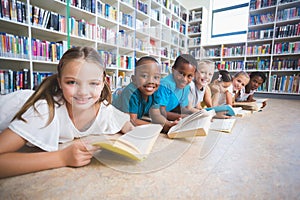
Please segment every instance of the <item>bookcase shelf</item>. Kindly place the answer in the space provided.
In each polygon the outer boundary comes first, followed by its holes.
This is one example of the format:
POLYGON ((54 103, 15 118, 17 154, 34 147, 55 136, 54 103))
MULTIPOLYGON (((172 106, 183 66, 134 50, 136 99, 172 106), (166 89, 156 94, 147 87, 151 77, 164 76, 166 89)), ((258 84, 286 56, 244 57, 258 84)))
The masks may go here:
POLYGON ((171 0, 167 1, 159 0, 90 0, 78 1, 56 0, 41 1, 37 0, 5 0, 5 5, 1 4, 0 29, 1 48, 0 55, 0 76, 1 82, 0 93, 5 94, 18 89, 25 89, 25 87, 16 87, 9 85, 11 80, 5 80, 16 71, 29 71, 28 89, 36 86, 35 79, 38 74, 46 76, 56 72, 56 67, 61 56, 70 46, 88 46, 96 48, 106 62, 108 78, 112 90, 128 84, 133 73, 135 60, 143 56, 150 55, 162 63, 163 69, 162 75, 166 75, 169 71, 169 67, 174 63, 176 57, 183 53, 187 53, 187 20, 188 10, 177 0, 171 0), (6 39, 12 42, 9 50, 3 46, 6 39), (13 49, 15 41, 23 41, 16 47, 20 49, 13 49), (67 25, 69 21, 69 34, 67 25))
POLYGON ((203 34, 204 36, 203 31, 203 23, 206 19, 207 15, 207 12, 205 8, 204 7, 201 7, 197 8, 190 10, 189 14, 188 31, 188 40, 189 54, 193 55, 196 59, 200 59, 201 56, 202 58, 201 42, 202 44, 201 38, 203 34))
POLYGON ((251 0, 249 7, 249 21, 247 33, 247 39, 245 43, 235 44, 228 44, 206 45, 201 47, 204 49, 204 57, 216 61, 216 69, 225 69, 234 73, 238 71, 243 70, 248 72, 259 71, 265 72, 267 79, 266 83, 259 89, 261 93, 270 94, 289 94, 300 97, 300 91, 299 87, 300 77, 300 0, 280 0, 276 1, 260 0, 251 0), (234 50, 237 45, 244 48, 240 55, 230 56, 225 55, 223 50, 234 50))

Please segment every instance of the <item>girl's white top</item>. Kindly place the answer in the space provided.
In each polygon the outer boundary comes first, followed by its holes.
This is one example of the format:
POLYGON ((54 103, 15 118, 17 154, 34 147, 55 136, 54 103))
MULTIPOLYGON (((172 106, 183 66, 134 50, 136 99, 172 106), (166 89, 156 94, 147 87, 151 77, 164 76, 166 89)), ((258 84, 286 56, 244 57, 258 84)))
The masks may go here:
POLYGON ((129 115, 120 111, 111 105, 107 106, 101 103, 100 109, 94 121, 88 129, 84 131, 79 131, 74 125, 70 118, 65 104, 59 106, 55 105, 55 113, 54 117, 52 121, 49 125, 46 125, 49 117, 49 111, 48 106, 46 100, 40 100, 35 103, 38 113, 34 109, 33 107, 29 108, 22 116, 27 122, 20 120, 15 120, 9 124, 9 128, 16 133, 22 137, 30 143, 46 151, 54 151, 58 150, 59 143, 63 143, 71 141, 75 138, 77 138, 89 135, 112 134, 119 132, 127 121, 131 121, 129 115))
POLYGON ((197 107, 195 106, 202 102, 204 97, 206 86, 203 87, 202 90, 199 90, 196 86, 194 81, 193 81, 189 84, 190 88, 190 92, 188 98, 189 102, 192 102, 193 107, 197 107))
POLYGON ((231 84, 225 91, 220 93, 219 98, 218 105, 221 105, 226 104, 226 96, 225 92, 228 91, 234 98, 233 87, 231 84))

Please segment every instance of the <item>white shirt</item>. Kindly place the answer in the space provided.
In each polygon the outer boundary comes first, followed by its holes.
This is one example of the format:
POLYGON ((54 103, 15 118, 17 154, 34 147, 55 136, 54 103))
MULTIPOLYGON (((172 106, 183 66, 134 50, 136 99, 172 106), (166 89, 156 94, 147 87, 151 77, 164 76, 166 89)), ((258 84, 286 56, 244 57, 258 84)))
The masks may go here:
POLYGON ((23 105, 27 100, 34 92, 33 90, 20 90, 4 95, 0 95, 0 133, 5 129, 7 128, 14 116, 21 108, 23 105))
POLYGON ((51 123, 46 126, 48 119, 49 115, 49 111, 48 106, 45 100, 39 100, 35 105, 39 113, 34 111, 33 107, 29 108, 22 116, 27 122, 27 123, 21 120, 15 120, 9 124, 9 128, 16 133, 22 137, 30 143, 46 151, 54 151, 58 150, 58 144, 67 142, 71 141, 75 138, 90 135, 110 134, 114 134, 120 131, 126 122, 130 120, 129 115, 118 110, 111 105, 106 106, 102 102, 100 108, 95 120, 92 124, 88 129, 84 131, 80 131, 75 127, 68 114, 67 109, 65 103, 61 106, 55 106, 55 114, 53 119, 51 123))
POLYGON ((190 90, 188 98, 190 104, 190 102, 191 102, 193 106, 194 107, 203 101, 204 96, 206 87, 205 85, 202 89, 203 90, 199 90, 196 86, 194 81, 193 81, 188 85, 190 86, 190 90))
POLYGON ((224 92, 224 93, 221 92, 219 96, 218 106, 219 105, 227 104, 226 103, 226 96, 225 92, 228 91, 233 97, 233 99, 235 94, 233 92, 233 87, 231 84, 224 92))
POLYGON ((246 101, 247 100, 249 96, 254 94, 256 90, 250 90, 250 93, 246 93, 245 90, 245 88, 242 88, 240 92, 239 98, 238 96, 236 99, 236 101, 246 101))

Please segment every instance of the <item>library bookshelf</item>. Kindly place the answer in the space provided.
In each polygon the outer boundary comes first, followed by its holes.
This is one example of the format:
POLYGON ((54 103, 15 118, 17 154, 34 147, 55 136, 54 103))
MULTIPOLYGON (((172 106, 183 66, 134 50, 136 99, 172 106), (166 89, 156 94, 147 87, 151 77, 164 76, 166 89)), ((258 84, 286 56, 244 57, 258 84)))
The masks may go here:
POLYGON ((249 18, 246 42, 238 43, 210 45, 202 46, 205 53, 204 57, 212 60, 216 62, 216 69, 226 69, 233 73, 242 70, 249 72, 256 71, 266 72, 267 80, 259 90, 260 93, 271 94, 294 95, 300 98, 300 90, 299 86, 300 78, 300 0, 251 0, 249 6, 249 18))
POLYGON ((207 34, 206 31, 207 24, 208 12, 205 7, 199 7, 193 9, 189 11, 188 32, 188 46, 189 54, 193 55, 196 59, 200 59, 203 55, 202 56, 203 52, 201 47, 202 41, 202 36, 204 36, 207 34))
POLYGON ((163 66, 162 76, 169 73, 169 68, 174 62, 177 56, 187 52, 187 21, 188 11, 176 0, 76 0, 49 0, 45 1, 33 0, 1 0, 0 31, 0 63, 0 78, 1 82, 0 89, 1 94, 6 94, 19 89, 35 88, 44 78, 56 72, 56 67, 63 53, 72 46, 88 46, 96 48, 105 61, 109 82, 112 90, 124 86, 130 82, 130 78, 134 71, 135 59, 148 55, 155 57, 163 66))

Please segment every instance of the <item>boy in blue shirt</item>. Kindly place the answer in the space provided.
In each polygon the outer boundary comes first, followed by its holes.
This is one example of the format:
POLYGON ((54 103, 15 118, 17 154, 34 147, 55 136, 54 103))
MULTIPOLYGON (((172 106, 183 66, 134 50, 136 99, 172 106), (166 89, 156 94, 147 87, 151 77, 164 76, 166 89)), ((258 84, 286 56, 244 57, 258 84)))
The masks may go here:
POLYGON ((155 104, 153 95, 158 89, 160 84, 161 72, 160 66, 156 59, 150 56, 146 56, 139 59, 136 63, 134 74, 132 77, 132 82, 124 88, 120 94, 113 100, 113 105, 120 110, 124 112, 129 113, 131 121, 135 126, 145 124, 150 123, 141 119, 145 115, 149 115, 149 111, 151 107, 155 104))
POLYGON ((198 65, 196 59, 192 56, 188 54, 182 54, 176 58, 175 62, 172 68, 172 74, 170 74, 161 80, 159 89, 156 94, 157 101, 160 106, 161 113, 169 120, 177 120, 182 117, 186 116, 186 114, 190 114, 194 112, 187 108, 188 105, 189 83, 193 80, 196 69, 198 65))

